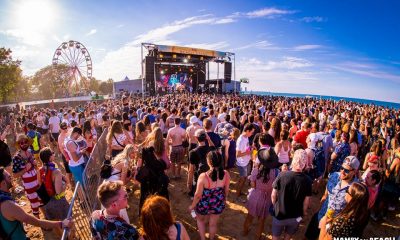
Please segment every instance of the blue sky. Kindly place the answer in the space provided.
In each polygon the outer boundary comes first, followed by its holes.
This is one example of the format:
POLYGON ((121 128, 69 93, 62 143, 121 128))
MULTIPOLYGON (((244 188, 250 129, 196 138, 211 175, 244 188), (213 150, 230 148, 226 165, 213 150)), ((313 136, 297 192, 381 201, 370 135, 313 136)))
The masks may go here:
MULTIPOLYGON (((51 63, 54 51, 62 42, 72 39, 82 42, 89 50, 93 63, 93 77, 104 80, 111 78, 118 81, 125 77, 136 78, 140 75, 140 42, 146 42, 197 47, 232 52, 236 53, 236 78, 248 77, 251 83, 246 85, 248 90, 254 90, 329 95, 372 99, 395 102, 400 102, 400 1, 349 0, 345 1, 186 1, 94 1, 62 0, 58 1, 44 0, 0 0, 0 45, 13 49, 15 58, 22 60, 22 68, 25 75, 31 75, 37 70, 51 63)), ((212 66, 212 74, 215 73, 215 66, 212 66)))

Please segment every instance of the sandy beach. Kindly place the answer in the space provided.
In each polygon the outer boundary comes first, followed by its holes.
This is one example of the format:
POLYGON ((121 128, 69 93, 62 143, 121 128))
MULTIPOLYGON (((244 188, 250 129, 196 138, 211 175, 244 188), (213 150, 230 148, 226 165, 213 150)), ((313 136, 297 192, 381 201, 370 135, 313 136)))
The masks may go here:
MULTIPOLYGON (((254 239, 255 227, 256 222, 253 222, 253 226, 248 236, 242 236, 242 232, 243 224, 247 211, 244 203, 239 203, 233 201, 235 191, 231 190, 227 202, 228 206, 219 219, 218 232, 218 239, 222 240, 235 239, 239 240, 254 239)), ((182 222, 185 226, 191 239, 199 239, 196 222, 191 216, 188 210, 188 206, 192 203, 187 194, 186 185, 186 178, 178 180, 172 180, 169 185, 170 199, 171 204, 176 220, 182 222)), ((396 212, 391 212, 387 221, 379 222, 370 221, 364 232, 364 237, 387 237, 400 236, 400 212, 397 207, 396 212)), ((132 223, 137 226, 139 225, 138 208, 140 191, 137 185, 129 195, 129 205, 128 214, 132 223)), ((25 226, 28 233, 28 237, 32 239, 55 239, 55 237, 51 232, 41 231, 39 227, 25 226)), ((312 215, 311 214, 302 221, 299 230, 293 239, 304 239, 304 233, 312 215)), ((272 239, 271 230, 272 217, 268 217, 266 221, 264 233, 263 235, 265 239, 272 239)), ((317 211, 319 207, 319 201, 323 189, 321 189, 319 195, 313 195, 311 206, 313 213, 317 211)), ((231 183, 231 189, 233 189, 238 177, 237 170, 230 172, 232 178, 231 183)), ((25 197, 20 197, 19 200, 28 203, 24 207, 25 211, 30 211, 29 203, 25 197)), ((72 191, 68 191, 67 199, 71 199, 72 191)), ((186 167, 184 170, 184 177, 186 174, 186 167)))

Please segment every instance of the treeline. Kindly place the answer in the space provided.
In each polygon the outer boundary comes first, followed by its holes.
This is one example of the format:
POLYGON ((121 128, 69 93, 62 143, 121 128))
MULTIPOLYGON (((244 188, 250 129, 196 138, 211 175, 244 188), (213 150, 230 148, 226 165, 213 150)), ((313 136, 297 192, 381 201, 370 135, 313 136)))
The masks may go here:
MULTIPOLYGON (((67 83, 74 81, 69 67, 65 65, 50 65, 38 70, 33 76, 24 76, 20 67, 21 61, 12 59, 12 50, 1 47, 0 50, 0 103, 9 103, 16 102, 58 98, 74 96, 70 91, 71 86, 67 83)), ((113 89, 113 80, 109 79, 104 82, 93 77, 89 79, 83 79, 86 83, 84 88, 80 90, 78 94, 86 94, 90 92, 95 92, 100 95, 105 94, 111 94, 113 89)))

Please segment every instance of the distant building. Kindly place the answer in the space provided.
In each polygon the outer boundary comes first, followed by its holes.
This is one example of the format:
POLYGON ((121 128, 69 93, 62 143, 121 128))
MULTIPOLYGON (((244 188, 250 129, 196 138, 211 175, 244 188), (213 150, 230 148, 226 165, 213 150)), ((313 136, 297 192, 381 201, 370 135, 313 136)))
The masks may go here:
POLYGON ((113 83, 114 97, 117 95, 119 95, 124 92, 132 93, 133 94, 137 94, 142 93, 142 79, 130 79, 126 76, 122 81, 116 81, 113 83))

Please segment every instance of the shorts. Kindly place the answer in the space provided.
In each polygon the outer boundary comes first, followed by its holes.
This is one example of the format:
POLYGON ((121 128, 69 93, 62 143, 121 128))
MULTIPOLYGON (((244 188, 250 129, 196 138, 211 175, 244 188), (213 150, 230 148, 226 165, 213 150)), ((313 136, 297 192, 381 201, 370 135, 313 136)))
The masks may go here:
POLYGON ((285 232, 290 235, 294 235, 297 231, 298 230, 299 222, 297 222, 296 218, 292 218, 281 220, 276 219, 278 218, 273 217, 272 224, 272 235, 276 237, 278 237, 280 236, 285 232))
POLYGON ((242 177, 248 177, 248 174, 249 164, 245 166, 240 166, 236 165, 238 169, 239 173, 239 176, 242 177))
POLYGON ((64 196, 63 198, 62 198, 58 200, 52 197, 49 202, 45 205, 43 207, 46 219, 49 220, 62 220, 66 218, 67 218, 68 213, 69 209, 69 204, 64 196))
POLYGON ((177 145, 179 146, 172 146, 170 154, 170 161, 175 164, 179 164, 183 162, 184 161, 185 149, 182 145, 177 145))
POLYGON ((59 133, 51 133, 51 139, 50 137, 51 142, 57 142, 59 135, 59 133))
POLYGON ((67 173, 71 173, 68 162, 65 158, 63 154, 62 155, 62 160, 64 168, 66 172, 67 173))

